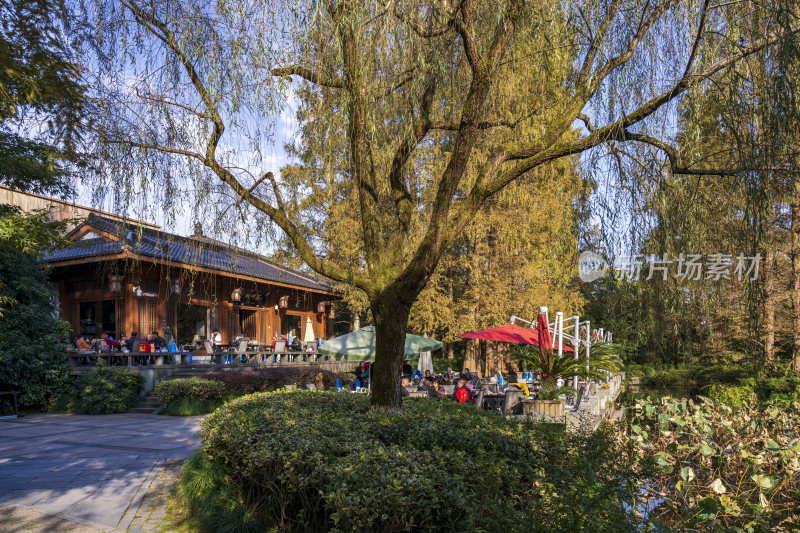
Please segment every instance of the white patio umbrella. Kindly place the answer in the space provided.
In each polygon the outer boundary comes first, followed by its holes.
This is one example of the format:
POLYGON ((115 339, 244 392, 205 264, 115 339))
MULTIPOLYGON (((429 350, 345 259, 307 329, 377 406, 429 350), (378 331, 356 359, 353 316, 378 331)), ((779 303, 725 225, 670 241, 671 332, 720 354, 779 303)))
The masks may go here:
MULTIPOLYGON (((432 351, 426 351, 424 352, 420 352, 418 362, 417 370, 424 375, 426 370, 430 370, 433 375, 434 371, 432 360, 432 351)), ((424 338, 427 338, 427 334, 424 334, 424 338)))
POLYGON ((314 342, 316 339, 315 333, 313 328, 313 324, 309 316, 307 319, 303 341, 304 343, 314 342))

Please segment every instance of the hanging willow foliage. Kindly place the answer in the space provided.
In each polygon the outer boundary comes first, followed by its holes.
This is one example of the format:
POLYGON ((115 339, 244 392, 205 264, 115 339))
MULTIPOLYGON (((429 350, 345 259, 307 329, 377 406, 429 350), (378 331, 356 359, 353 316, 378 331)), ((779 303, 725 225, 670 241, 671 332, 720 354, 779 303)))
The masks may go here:
MULTIPOLYGON (((230 224, 231 212, 246 218, 249 232, 261 232, 266 218, 288 236, 299 256, 314 272, 356 287, 365 294, 375 322, 377 345, 372 401, 375 408, 397 408, 400 404, 397 380, 409 311, 445 254, 483 208, 505 188, 548 164, 585 153, 589 166, 595 149, 643 146, 668 154, 670 171, 677 174, 719 173, 717 169, 685 161, 676 153, 673 122, 676 106, 692 92, 716 83, 730 67, 753 54, 794 37, 798 25, 772 26, 775 15, 768 3, 683 1, 595 0, 573 2, 438 0, 351 1, 345 0, 193 2, 175 1, 99 0, 87 14, 97 27, 97 91, 105 113, 98 128, 109 169, 124 185, 99 184, 127 194, 147 189, 149 210, 161 196, 170 207, 177 195, 191 194, 200 206, 225 194, 233 196, 218 218, 220 228, 230 224), (263 155, 264 144, 274 133, 284 99, 307 87, 319 95, 319 108, 340 117, 344 151, 342 172, 350 186, 341 190, 357 204, 358 239, 339 262, 315 231, 285 200, 289 192, 273 174, 277 170, 263 155), (424 168, 423 154, 441 138, 441 159, 424 168), (759 32, 742 32, 750 22, 759 32)), ((622 172, 620 183, 637 194, 650 184, 628 183, 622 172)), ((638 158, 647 166, 656 157, 650 152, 638 158)), ((310 197, 314 188, 298 192, 310 197)))

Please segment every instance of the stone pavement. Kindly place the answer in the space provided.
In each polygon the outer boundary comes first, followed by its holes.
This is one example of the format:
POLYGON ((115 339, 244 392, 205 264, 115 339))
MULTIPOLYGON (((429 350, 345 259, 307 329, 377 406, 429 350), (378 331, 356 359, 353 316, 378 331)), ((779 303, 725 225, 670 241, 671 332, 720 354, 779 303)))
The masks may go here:
POLYGON ((176 417, 129 413, 120 415, 88 416, 45 414, 16 419, 0 419, 0 531, 123 531, 131 529, 147 530, 147 520, 160 518, 164 507, 158 508, 166 497, 166 479, 174 479, 175 465, 198 449, 201 443, 198 437, 200 417, 176 417), (159 487, 156 498, 145 496, 150 486, 159 487), (43 519, 54 521, 51 527, 40 528, 43 519), (27 521, 37 526, 32 529, 22 527, 27 521))

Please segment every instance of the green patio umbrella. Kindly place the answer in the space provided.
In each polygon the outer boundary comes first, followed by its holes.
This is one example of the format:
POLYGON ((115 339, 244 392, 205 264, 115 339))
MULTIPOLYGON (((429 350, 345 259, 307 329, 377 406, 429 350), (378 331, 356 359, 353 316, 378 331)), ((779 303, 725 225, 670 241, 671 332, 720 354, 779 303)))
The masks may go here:
MULTIPOLYGON (((359 330, 327 340, 318 348, 319 352, 342 360, 365 361, 372 361, 375 357, 375 331, 373 326, 367 326, 359 330)), ((442 342, 407 333, 406 338, 404 360, 419 358, 419 352, 432 351, 442 348, 442 342)))

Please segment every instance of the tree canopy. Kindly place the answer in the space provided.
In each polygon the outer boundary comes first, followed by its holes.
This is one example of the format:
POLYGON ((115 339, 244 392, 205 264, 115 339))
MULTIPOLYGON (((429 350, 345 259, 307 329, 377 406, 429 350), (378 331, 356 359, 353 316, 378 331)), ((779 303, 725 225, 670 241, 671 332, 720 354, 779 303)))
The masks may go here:
POLYGON ((289 237, 299 257, 315 272, 363 291, 372 312, 377 335, 373 407, 399 407, 398 374, 409 311, 451 246, 461 237, 480 211, 504 189, 519 180, 547 176, 539 170, 552 163, 614 145, 645 147, 641 157, 667 164, 671 174, 702 176, 728 172, 689 158, 677 149, 675 118, 678 105, 709 86, 728 83, 724 73, 755 53, 779 48, 797 37, 796 7, 777 9, 770 3, 742 2, 602 0, 559 3, 528 1, 483 2, 438 0, 265 2, 248 0, 227 3, 108 0, 95 3, 89 16, 96 26, 98 99, 103 109, 97 126, 109 169, 128 168, 129 187, 164 188, 169 196, 177 172, 195 176, 200 196, 220 185, 233 196, 232 208, 242 214, 260 211, 289 237), (306 200, 321 192, 348 194, 357 207, 358 241, 351 243, 346 264, 336 261, 320 231, 286 202, 289 192, 262 155, 266 142, 275 131, 279 109, 298 91, 312 91, 321 109, 337 119, 342 142, 330 146, 341 154, 317 174, 316 186, 298 191, 306 200), (338 172, 347 180, 348 188, 332 188, 328 185, 338 172), (430 151, 439 142, 441 152, 430 151))
POLYGON ((71 7, 62 1, 52 2, 41 0, 8 0, 0 4, 0 123, 0 183, 19 189, 62 194, 70 190, 66 179, 69 175, 68 167, 82 161, 79 154, 86 117, 85 87, 81 81, 81 68, 68 35, 76 40, 80 34, 71 25, 73 21, 71 7))

